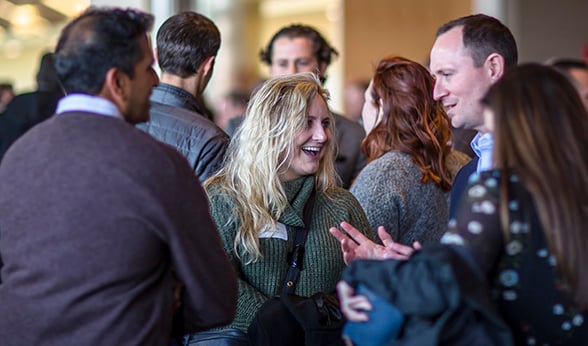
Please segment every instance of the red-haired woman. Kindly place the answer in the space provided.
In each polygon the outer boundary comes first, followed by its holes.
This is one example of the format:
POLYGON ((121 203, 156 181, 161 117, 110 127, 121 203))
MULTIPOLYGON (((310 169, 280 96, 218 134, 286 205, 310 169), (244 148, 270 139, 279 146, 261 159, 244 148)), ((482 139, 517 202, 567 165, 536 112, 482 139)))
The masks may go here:
POLYGON ((420 64, 401 57, 386 57, 380 61, 365 95, 365 101, 362 112, 363 122, 367 135, 362 144, 362 149, 369 162, 357 178, 350 190, 359 201, 366 213, 374 233, 382 225, 395 242, 411 246, 416 240, 422 244, 437 242, 447 228, 449 192, 454 175, 469 159, 466 155, 452 150, 450 144, 451 135, 450 122, 441 104, 432 98, 434 82, 428 71, 420 64))

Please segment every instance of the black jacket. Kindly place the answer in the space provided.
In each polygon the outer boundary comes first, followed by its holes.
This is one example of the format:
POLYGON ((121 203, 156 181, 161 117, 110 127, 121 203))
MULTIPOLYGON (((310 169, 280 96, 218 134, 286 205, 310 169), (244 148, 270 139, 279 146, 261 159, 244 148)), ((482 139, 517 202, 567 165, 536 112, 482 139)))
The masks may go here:
POLYGON ((203 108, 195 97, 183 89, 168 84, 162 83, 154 88, 150 99, 151 103, 150 118, 149 122, 137 125, 137 127, 147 132, 157 139, 174 147, 187 158, 201 182, 220 170, 229 141, 229 137, 224 131, 203 115, 203 108))
POLYGON ((391 340, 387 345, 393 346, 450 345, 507 346, 512 345, 510 331, 496 312, 489 295, 489 288, 483 275, 473 260, 463 256, 469 256, 465 247, 435 244, 415 253, 408 261, 375 261, 361 260, 352 262, 343 274, 343 279, 356 288, 361 282, 381 297, 395 305, 405 315, 405 323, 397 340, 391 340))
POLYGON ((0 117, 0 160, 12 144, 16 140, 31 128, 37 124, 47 119, 54 114, 56 108, 59 100, 64 94, 60 92, 38 91, 18 95, 10 102, 5 111, 0 117))

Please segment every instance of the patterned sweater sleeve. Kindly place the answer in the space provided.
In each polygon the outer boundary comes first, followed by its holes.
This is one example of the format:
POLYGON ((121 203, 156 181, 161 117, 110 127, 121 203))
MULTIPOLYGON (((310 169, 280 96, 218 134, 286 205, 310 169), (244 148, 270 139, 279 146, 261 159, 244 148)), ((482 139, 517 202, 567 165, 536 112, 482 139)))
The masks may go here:
POLYGON ((442 243, 463 245, 468 248, 483 272, 488 273, 492 270, 504 246, 499 214, 498 178, 493 176, 491 172, 485 172, 480 176, 473 176, 465 190, 463 203, 457 211, 456 218, 449 221, 449 230, 441 239, 442 243))

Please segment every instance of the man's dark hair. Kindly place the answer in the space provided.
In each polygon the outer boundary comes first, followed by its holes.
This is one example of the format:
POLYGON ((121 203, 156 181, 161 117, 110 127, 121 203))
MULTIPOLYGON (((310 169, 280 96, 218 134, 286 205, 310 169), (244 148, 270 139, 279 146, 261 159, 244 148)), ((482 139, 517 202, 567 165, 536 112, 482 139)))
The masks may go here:
POLYGON ((0 83, 0 93, 4 93, 2 92, 7 91, 13 92, 14 88, 12 83, 8 83, 7 82, 3 83, 0 83))
POLYGON ((55 53, 55 67, 59 78, 66 92, 71 93, 76 92, 94 95, 99 93, 103 85, 107 71, 111 68, 117 68, 132 78, 134 77, 134 65, 144 57, 140 41, 152 27, 154 19, 152 15, 134 9, 104 8, 97 8, 91 7, 64 28, 58 41, 55 53))
POLYGON ((463 33, 463 46, 470 51, 475 67, 481 67, 489 55, 493 53, 498 53, 505 59, 505 68, 508 69, 517 65, 518 57, 517 45, 513 35, 508 28, 497 19, 493 17, 481 14, 476 14, 459 18, 451 21, 441 26, 438 30, 436 36, 437 37, 456 27, 462 27, 463 33))
POLYGON ((579 59, 569 58, 554 58, 547 61, 546 64, 550 66, 562 74, 575 86, 579 86, 579 81, 572 75, 571 70, 583 70, 588 71, 588 64, 584 61, 579 59))
POLYGON ((55 69, 55 59, 53 53, 46 53, 42 55, 40 64, 38 72, 36 77, 37 83, 37 90, 47 92, 59 91, 63 91, 55 69))
POLYGON ((220 47, 221 41, 220 33, 216 25, 208 18, 200 14, 193 12, 184 12, 171 17, 164 22, 158 31, 156 39, 157 49, 158 63, 162 71, 168 73, 184 78, 193 75, 204 61, 211 56, 216 56, 220 47))
POLYGON ((557 58, 549 61, 547 64, 558 70, 565 73, 572 69, 581 69, 588 70, 588 64, 584 61, 579 59, 567 58, 557 58))
POLYGON ((326 40, 317 30, 310 26, 298 24, 294 24, 281 29, 272 37, 265 49, 260 51, 260 55, 261 61, 271 65, 272 63, 273 45, 276 40, 281 37, 295 38, 302 37, 309 39, 312 43, 313 52, 316 57, 319 64, 324 63, 328 66, 331 62, 333 57, 335 57, 339 55, 338 51, 327 42, 326 40))

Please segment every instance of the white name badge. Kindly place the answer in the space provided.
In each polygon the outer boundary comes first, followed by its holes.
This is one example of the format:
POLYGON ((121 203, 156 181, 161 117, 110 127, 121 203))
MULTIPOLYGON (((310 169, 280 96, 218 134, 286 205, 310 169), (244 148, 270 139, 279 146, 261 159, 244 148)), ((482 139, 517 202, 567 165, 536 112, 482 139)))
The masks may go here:
POLYGON ((270 225, 265 226, 263 230, 259 233, 259 238, 276 238, 286 240, 288 240, 288 236, 286 226, 280 222, 276 223, 276 227, 274 228, 270 225))

